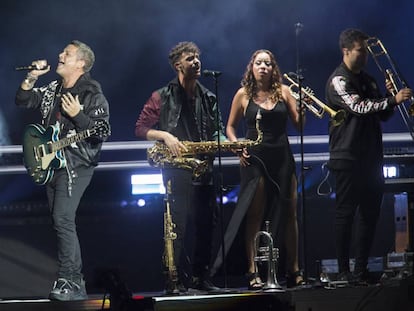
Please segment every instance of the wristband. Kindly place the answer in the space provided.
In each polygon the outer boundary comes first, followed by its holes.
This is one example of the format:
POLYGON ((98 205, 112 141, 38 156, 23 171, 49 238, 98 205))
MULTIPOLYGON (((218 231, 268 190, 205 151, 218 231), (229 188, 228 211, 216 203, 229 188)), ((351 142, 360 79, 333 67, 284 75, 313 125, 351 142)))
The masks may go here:
POLYGON ((24 81, 25 84, 31 88, 33 87, 35 82, 37 81, 38 77, 30 74, 31 73, 28 73, 24 81))

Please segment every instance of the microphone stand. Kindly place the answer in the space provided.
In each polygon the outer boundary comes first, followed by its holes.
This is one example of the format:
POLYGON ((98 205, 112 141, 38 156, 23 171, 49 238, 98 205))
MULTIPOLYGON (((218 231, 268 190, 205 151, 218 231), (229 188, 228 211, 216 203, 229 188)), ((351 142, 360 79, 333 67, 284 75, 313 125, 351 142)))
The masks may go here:
POLYGON ((302 112, 304 105, 302 101, 302 80, 304 79, 301 74, 302 70, 300 67, 299 44, 299 35, 303 27, 302 23, 299 22, 294 25, 295 26, 296 58, 296 74, 298 86, 299 100, 299 108, 300 114, 299 118, 300 132, 300 143, 301 165, 300 177, 301 191, 301 221, 299 227, 302 234, 298 234, 302 237, 302 256, 304 274, 304 278, 305 282, 308 278, 307 271, 307 257, 306 228, 306 219, 305 196, 305 172, 307 169, 304 165, 304 120, 302 112))
POLYGON ((220 131, 220 115, 218 89, 218 78, 221 72, 217 71, 204 71, 205 76, 212 76, 214 80, 214 86, 216 98, 216 103, 217 107, 216 112, 216 125, 218 136, 217 134, 218 156, 218 184, 219 206, 220 228, 222 249, 221 253, 222 259, 222 264, 224 279, 224 288, 227 289, 227 277, 226 258, 225 243, 224 234, 224 230, 223 199, 223 182, 222 163, 222 159, 220 131))

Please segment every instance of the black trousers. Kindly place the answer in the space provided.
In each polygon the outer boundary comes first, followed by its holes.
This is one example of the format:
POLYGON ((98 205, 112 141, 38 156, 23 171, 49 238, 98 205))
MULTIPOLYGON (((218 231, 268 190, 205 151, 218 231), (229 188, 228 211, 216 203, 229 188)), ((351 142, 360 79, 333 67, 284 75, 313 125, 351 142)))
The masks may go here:
POLYGON ((65 278, 79 283, 83 278, 82 271, 82 265, 81 250, 76 228, 75 218, 79 203, 83 194, 90 182, 95 168, 82 167, 77 169, 74 177, 70 197, 68 190, 68 175, 66 169, 61 169, 55 172, 53 178, 46 187, 48 200, 52 216, 53 226, 57 234, 58 268, 58 278, 65 278))
POLYGON ((335 178, 336 186, 336 205, 335 224, 336 248, 339 272, 346 272, 350 270, 349 266, 350 250, 354 217, 358 210, 358 219, 355 225, 356 232, 355 239, 355 273, 364 271, 367 267, 368 259, 375 234, 376 225, 379 217, 384 188, 384 182, 382 170, 382 166, 377 164, 373 166, 372 163, 362 162, 352 164, 351 168, 340 170, 332 170, 335 178))
POLYGON ((168 181, 171 180, 171 190, 172 194, 169 196, 172 219, 176 226, 174 230, 178 237, 174 241, 174 260, 177 267, 180 278, 189 277, 191 273, 193 277, 207 278, 211 258, 212 246, 213 217, 216 207, 216 198, 215 191, 212 180, 211 172, 199 180, 194 180, 191 171, 183 169, 178 169, 172 168, 163 170, 164 185, 166 186, 168 181), (186 263, 191 265, 191 271, 185 268, 186 263), (186 235, 189 228, 190 230, 191 236, 186 235))

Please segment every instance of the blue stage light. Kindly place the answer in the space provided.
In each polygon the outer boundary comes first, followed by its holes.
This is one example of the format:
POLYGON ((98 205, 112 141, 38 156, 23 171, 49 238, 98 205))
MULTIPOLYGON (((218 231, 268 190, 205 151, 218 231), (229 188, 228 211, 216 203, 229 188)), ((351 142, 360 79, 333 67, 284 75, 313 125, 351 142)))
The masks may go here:
POLYGON ((131 176, 131 194, 135 195, 148 194, 165 194, 165 188, 163 185, 162 174, 135 174, 131 176))

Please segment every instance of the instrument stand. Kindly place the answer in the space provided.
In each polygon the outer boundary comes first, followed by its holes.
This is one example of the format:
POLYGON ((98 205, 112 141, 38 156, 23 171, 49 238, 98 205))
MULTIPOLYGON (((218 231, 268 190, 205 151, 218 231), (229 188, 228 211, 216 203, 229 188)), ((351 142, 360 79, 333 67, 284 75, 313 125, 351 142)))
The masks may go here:
POLYGON ((216 103, 217 107, 216 112, 216 125, 218 132, 217 138, 218 150, 217 154, 218 164, 218 178, 216 187, 218 188, 219 204, 218 203, 219 210, 220 226, 220 230, 222 249, 221 255, 222 257, 222 266, 224 278, 224 289, 219 290, 222 292, 225 292, 227 288, 227 275, 226 260, 225 241, 224 237, 225 233, 224 231, 223 198, 223 184, 222 161, 222 157, 220 131, 220 115, 218 89, 218 78, 221 72, 217 71, 212 71, 210 75, 214 78, 214 92, 216 96, 216 103))
MULTIPOLYGON (((302 82, 304 79, 302 75, 301 76, 302 70, 300 67, 299 46, 299 35, 303 28, 303 24, 299 22, 294 25, 295 26, 296 58, 296 77, 298 85, 299 102, 300 120, 300 144, 301 166, 300 176, 301 194, 301 220, 299 224, 299 235, 303 238, 298 240, 302 242, 302 252, 304 276, 304 281, 308 280, 307 270, 307 260, 306 256, 307 252, 306 233, 306 219, 305 196, 305 171, 310 169, 304 166, 304 115, 300 112, 304 111, 304 107, 302 95, 302 82)), ((300 258, 299 253, 298 256, 300 258)))

